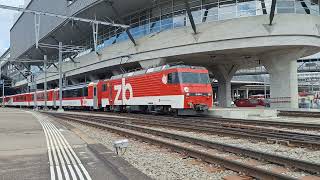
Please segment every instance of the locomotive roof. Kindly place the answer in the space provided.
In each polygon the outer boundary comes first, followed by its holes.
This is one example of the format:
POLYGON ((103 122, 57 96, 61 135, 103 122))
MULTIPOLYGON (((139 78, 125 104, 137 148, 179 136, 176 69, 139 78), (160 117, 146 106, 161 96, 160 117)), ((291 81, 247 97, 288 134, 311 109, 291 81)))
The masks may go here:
POLYGON ((179 68, 184 68, 201 69, 206 69, 206 68, 198 66, 182 65, 176 65, 172 66, 168 65, 164 65, 162 66, 146 69, 140 70, 123 74, 118 75, 114 76, 111 77, 111 80, 116 79, 122 78, 123 77, 127 77, 139 75, 146 74, 150 73, 157 72, 164 70, 179 68))

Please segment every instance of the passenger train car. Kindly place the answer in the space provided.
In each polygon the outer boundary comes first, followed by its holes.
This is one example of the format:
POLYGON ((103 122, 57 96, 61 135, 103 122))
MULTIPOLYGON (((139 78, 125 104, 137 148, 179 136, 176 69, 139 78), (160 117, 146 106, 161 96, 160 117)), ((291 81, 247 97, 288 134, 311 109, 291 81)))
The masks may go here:
MULTIPOLYGON (((125 111, 130 112, 137 111, 150 112, 173 113, 180 115, 193 115, 206 113, 213 103, 212 89, 207 70, 202 67, 198 67, 181 65, 175 66, 164 65, 164 66, 142 70, 114 76, 110 79, 93 82, 89 84, 80 85, 69 87, 63 89, 63 95, 62 106, 66 108, 76 108, 99 109, 103 109, 107 111, 125 111)), ((10 106, 16 106, 31 107, 35 106, 35 93, 26 93, 28 94, 19 94, 5 97, 5 105, 10 106)), ((52 89, 47 91, 48 99, 46 104, 50 107, 55 108, 59 106, 59 89, 52 89)), ((44 106, 44 91, 36 92, 37 96, 36 100, 37 106, 44 106)))

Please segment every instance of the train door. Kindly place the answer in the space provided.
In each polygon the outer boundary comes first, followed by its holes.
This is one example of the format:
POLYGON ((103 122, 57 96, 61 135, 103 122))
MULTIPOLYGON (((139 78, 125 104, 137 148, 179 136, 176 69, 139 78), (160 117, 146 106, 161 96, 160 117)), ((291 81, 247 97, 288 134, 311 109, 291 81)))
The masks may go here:
POLYGON ((57 94, 55 90, 53 92, 53 107, 56 108, 56 96, 57 94))
POLYGON ((94 84, 93 87, 93 109, 98 109, 99 108, 98 105, 98 95, 97 88, 98 90, 97 85, 98 84, 94 84))
POLYGON ((108 88, 108 90, 109 94, 108 92, 109 96, 109 101, 111 107, 114 103, 113 102, 112 92, 113 90, 112 86, 113 88, 111 81, 108 85, 109 90, 108 88))

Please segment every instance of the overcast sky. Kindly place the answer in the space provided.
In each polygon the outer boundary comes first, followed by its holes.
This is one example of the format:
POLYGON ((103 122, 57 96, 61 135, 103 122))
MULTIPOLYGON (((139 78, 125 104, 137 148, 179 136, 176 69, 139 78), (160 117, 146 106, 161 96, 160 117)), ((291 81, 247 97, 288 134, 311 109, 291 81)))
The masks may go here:
MULTIPOLYGON (((17 12, 0 9, 0 52, 1 56, 2 54, 10 45, 10 28, 12 27, 14 19, 14 15, 18 13, 17 12)), ((23 5, 24 1, 25 0, 0 0, 0 4, 2 5, 19 6, 23 5)))

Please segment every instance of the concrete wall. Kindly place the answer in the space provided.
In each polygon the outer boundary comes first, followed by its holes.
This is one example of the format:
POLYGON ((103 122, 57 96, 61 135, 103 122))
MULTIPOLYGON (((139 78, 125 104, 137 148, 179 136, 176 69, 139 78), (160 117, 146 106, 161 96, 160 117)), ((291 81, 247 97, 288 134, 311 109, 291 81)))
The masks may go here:
MULTIPOLYGON (((183 55, 190 55, 198 53, 207 55, 208 59, 202 62, 202 66, 212 66, 209 60, 209 55, 213 53, 225 54, 226 55, 231 52, 237 52, 239 56, 254 55, 276 49, 283 48, 287 49, 299 47, 304 47, 305 49, 303 56, 309 55, 319 51, 320 47, 319 29, 320 19, 318 16, 305 15, 301 14, 276 14, 273 26, 266 25, 269 23, 268 15, 241 18, 202 24, 197 27, 199 33, 195 35, 190 27, 185 27, 153 34, 136 40, 139 45, 135 46, 129 41, 118 43, 101 50, 99 56, 94 52, 75 59, 81 63, 71 64, 65 64, 63 69, 67 76, 72 76, 81 73, 92 71, 106 67, 124 63, 148 60, 183 55), (124 62, 120 59, 126 59, 124 62)), ((51 74, 50 81, 59 77, 51 74)), ((27 82, 18 82, 17 86, 25 84, 27 82)), ((43 77, 40 76, 38 82, 42 81, 43 77)), ((220 61, 227 61, 223 59, 220 61)))

